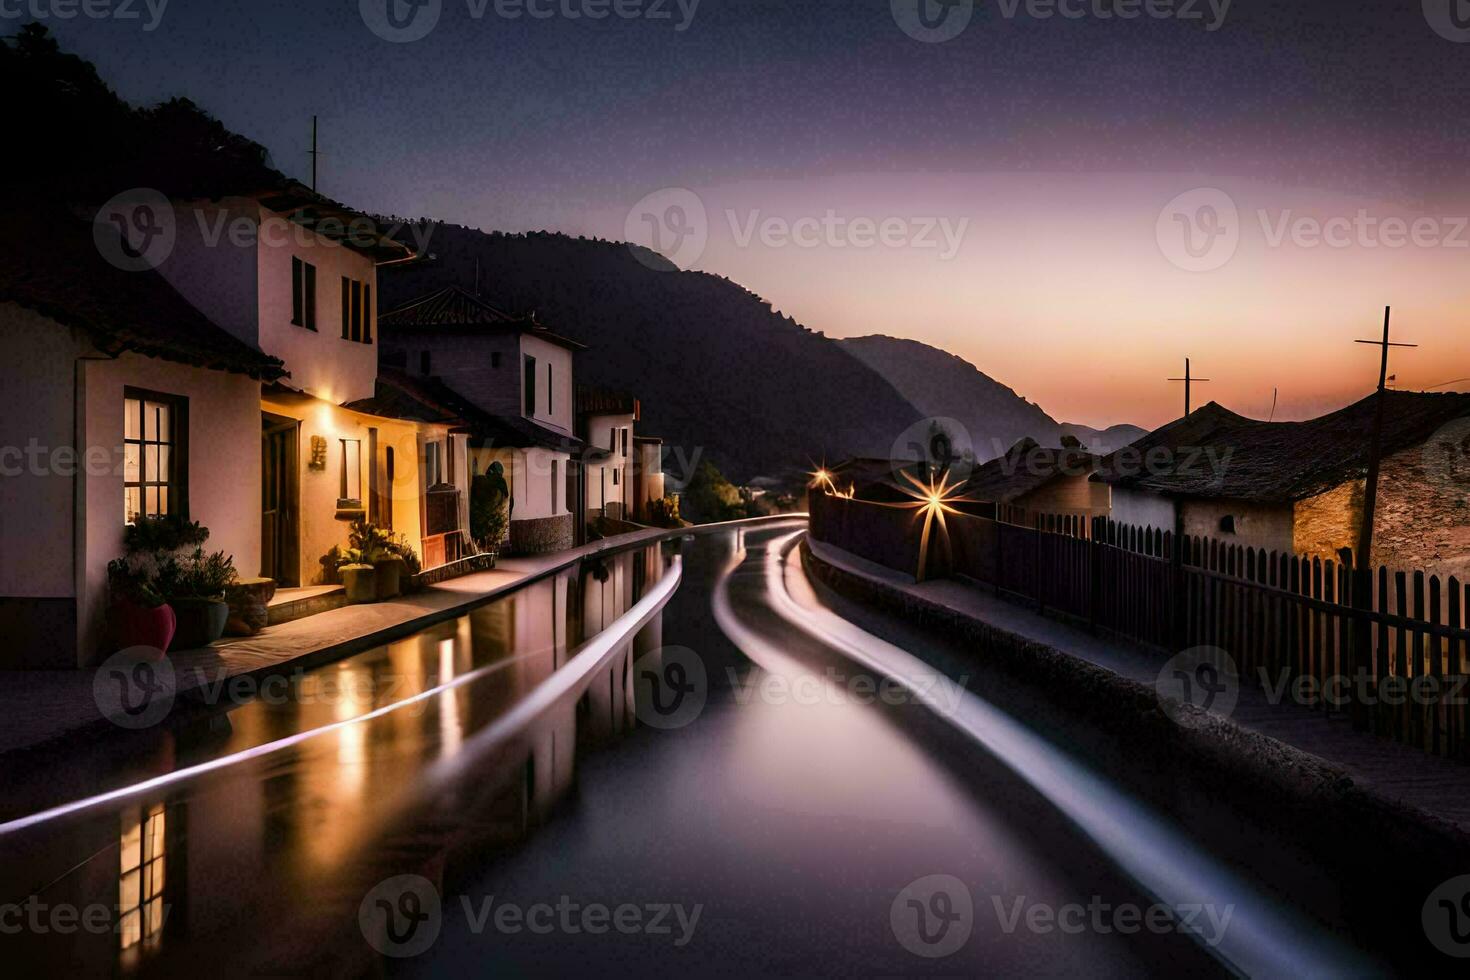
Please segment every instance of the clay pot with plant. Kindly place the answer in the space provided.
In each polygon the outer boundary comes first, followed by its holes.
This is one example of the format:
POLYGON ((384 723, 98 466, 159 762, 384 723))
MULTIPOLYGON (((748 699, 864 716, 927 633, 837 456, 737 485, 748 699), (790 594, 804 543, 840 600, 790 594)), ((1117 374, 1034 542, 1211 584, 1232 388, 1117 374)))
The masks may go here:
POLYGON ((200 546, 209 537, 209 531, 197 522, 186 521, 176 516, 139 517, 124 529, 125 555, 109 563, 107 570, 110 597, 109 626, 114 644, 119 648, 147 647, 157 651, 160 658, 172 645, 179 646, 183 639, 177 633, 177 612, 168 601, 159 579, 160 573, 181 549, 200 546))
POLYGON ((219 552, 206 555, 198 546, 182 559, 171 555, 161 563, 155 586, 167 599, 175 614, 178 625, 174 644, 181 649, 192 649, 209 646, 222 636, 229 616, 226 591, 238 579, 232 557, 219 552))

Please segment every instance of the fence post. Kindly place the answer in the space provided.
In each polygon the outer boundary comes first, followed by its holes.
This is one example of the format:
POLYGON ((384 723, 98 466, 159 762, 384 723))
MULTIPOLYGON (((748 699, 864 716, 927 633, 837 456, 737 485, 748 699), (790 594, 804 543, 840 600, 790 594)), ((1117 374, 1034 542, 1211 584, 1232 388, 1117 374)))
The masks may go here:
POLYGON ((1039 515, 1035 519, 1033 532, 1035 539, 1033 554, 1037 609, 1038 613, 1044 613, 1045 608, 1044 597, 1044 578, 1042 570, 1042 553, 1043 517, 1039 515))
POLYGON ((1352 641, 1348 644, 1346 662, 1341 668, 1349 679, 1350 716, 1353 730, 1365 731, 1369 728, 1368 707, 1358 696, 1359 672, 1362 665, 1370 662, 1372 638, 1372 575, 1371 566, 1360 568, 1356 552, 1344 547, 1340 554, 1342 563, 1350 567, 1350 574, 1346 577, 1351 584, 1350 606, 1356 610, 1352 641))
POLYGON ((1185 631, 1187 602, 1183 564, 1185 535, 1182 506, 1175 504, 1175 525, 1169 555, 1170 566, 1169 627, 1170 644, 1174 652, 1182 651, 1186 642, 1185 631))
POLYGON ((1089 545, 1089 630, 1095 634, 1098 630, 1100 615, 1103 559, 1102 546, 1102 527, 1103 517, 1092 517, 1092 533, 1089 545))

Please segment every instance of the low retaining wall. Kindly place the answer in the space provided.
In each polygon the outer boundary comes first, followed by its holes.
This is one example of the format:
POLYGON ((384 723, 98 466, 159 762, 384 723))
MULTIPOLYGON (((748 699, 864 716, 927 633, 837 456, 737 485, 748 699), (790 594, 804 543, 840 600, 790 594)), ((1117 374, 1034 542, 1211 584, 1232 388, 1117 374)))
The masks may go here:
POLYGON ((1305 906, 1336 909, 1370 947, 1383 949, 1385 934, 1404 937, 1401 965, 1421 965, 1426 954, 1420 915, 1425 898, 1445 879, 1470 870, 1470 836, 1458 827, 1357 785, 1346 773, 1316 757, 1187 705, 1191 725, 1178 725, 1161 710, 1153 689, 1070 655, 957 612, 883 581, 823 562, 802 541, 802 563, 814 578, 849 598, 965 642, 976 654, 961 669, 970 676, 968 686, 1112 779, 1176 817, 1195 836, 1209 839, 1212 849, 1236 859, 1262 879, 1304 897, 1305 906))
POLYGON ((571 513, 545 518, 518 520, 511 520, 509 528, 510 555, 529 555, 566 550, 574 546, 574 522, 571 513))

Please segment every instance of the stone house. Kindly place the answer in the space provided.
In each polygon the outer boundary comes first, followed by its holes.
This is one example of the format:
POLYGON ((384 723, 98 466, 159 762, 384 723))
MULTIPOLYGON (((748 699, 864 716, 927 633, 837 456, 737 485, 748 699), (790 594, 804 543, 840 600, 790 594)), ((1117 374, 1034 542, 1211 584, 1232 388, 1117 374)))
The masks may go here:
POLYGON ((1083 517, 1107 516, 1110 512, 1111 496, 1109 485, 1090 480, 1101 458, 1075 444, 1062 448, 1041 447, 1034 439, 1026 438, 1014 445, 1003 455, 977 467, 964 485, 962 495, 970 500, 992 502, 1009 511, 1013 519, 1029 519, 1031 515, 1045 514, 1083 517))
MULTIPOLYGON (((1122 523, 1172 530, 1268 550, 1329 558, 1357 546, 1371 434, 1377 407, 1373 395, 1336 412, 1304 422, 1273 423, 1249 419, 1211 403, 1104 459, 1095 480, 1111 486, 1113 518, 1122 523)), ((1374 531, 1374 563, 1399 568, 1425 568, 1445 574, 1470 575, 1470 394, 1388 391, 1386 397, 1379 498, 1374 531)))

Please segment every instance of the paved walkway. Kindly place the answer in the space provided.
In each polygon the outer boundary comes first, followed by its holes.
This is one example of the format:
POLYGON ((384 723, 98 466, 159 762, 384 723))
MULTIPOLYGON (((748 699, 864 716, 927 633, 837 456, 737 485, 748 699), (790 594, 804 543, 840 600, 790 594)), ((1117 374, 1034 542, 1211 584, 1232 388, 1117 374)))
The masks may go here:
MULTIPOLYGON (((466 575, 433 585, 416 594, 378 603, 343 607, 271 627, 254 636, 222 639, 208 649, 170 652, 180 691, 241 675, 305 669, 415 633, 434 622, 461 614, 465 609, 597 553, 657 540, 680 532, 648 529, 604 539, 567 551, 531 557, 501 559, 496 569, 466 575)), ((9 671, 0 673, 0 754, 114 729, 101 714, 93 697, 93 670, 68 671, 9 671)))
MULTIPOLYGON (((1353 730, 1349 722, 1294 704, 1271 704, 1259 688, 1243 685, 1230 721, 1317 757, 1348 774, 1356 783, 1385 797, 1438 816, 1470 832, 1470 765, 1434 756, 1378 736, 1353 730)), ((1164 663, 1159 654, 1128 643, 1103 638, 993 595, 981 588, 946 579, 924 583, 808 537, 808 542, 815 557, 847 572, 875 580, 952 611, 1079 658, 1151 687, 1164 663)))

